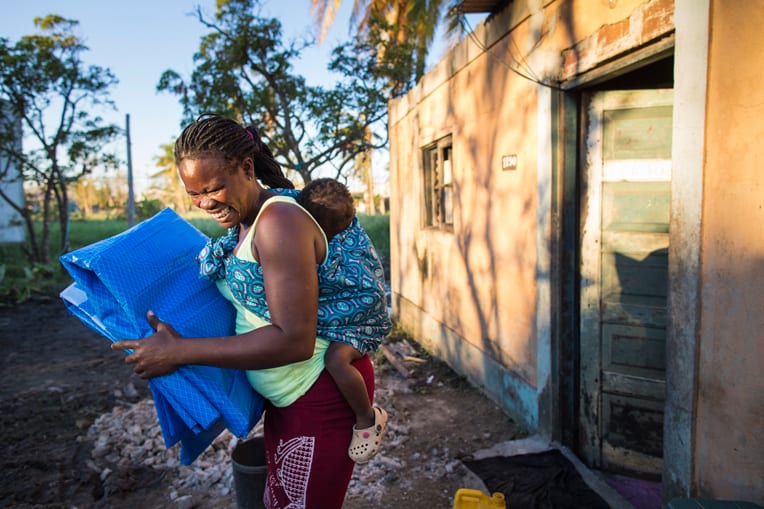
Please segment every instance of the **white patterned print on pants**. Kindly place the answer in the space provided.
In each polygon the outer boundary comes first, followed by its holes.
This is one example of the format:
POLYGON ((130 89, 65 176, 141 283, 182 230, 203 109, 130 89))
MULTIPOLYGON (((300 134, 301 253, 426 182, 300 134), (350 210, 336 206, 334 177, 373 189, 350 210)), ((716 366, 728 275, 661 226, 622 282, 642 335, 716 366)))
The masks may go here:
MULTIPOLYGON (((304 509, 306 505, 306 499, 309 477, 314 455, 315 437, 302 436, 279 442, 275 457, 277 479, 289 501, 288 505, 283 509, 304 509)), ((272 504, 276 501, 266 500, 266 506, 276 508, 272 504)))

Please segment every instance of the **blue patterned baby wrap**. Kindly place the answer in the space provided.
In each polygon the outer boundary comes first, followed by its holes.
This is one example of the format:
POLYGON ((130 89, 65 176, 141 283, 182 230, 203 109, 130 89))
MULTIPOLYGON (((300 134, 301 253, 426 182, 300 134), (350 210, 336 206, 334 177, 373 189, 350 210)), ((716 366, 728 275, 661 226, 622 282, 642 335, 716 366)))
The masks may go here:
MULTIPOLYGON (((381 342, 391 329, 391 321, 387 312, 383 269, 373 244, 357 218, 353 218, 352 224, 329 241, 327 257, 324 263, 317 266, 319 290, 317 335, 328 340, 350 344, 363 354, 376 351, 381 342)), ((225 278, 234 298, 249 310, 270 322, 271 318, 266 298, 261 264, 240 259, 232 254, 237 243, 239 226, 229 228, 227 235, 216 239, 210 239, 197 257, 200 269, 200 277, 213 281, 225 278)), ((298 194, 295 190, 273 189, 276 193, 291 196, 298 194)))

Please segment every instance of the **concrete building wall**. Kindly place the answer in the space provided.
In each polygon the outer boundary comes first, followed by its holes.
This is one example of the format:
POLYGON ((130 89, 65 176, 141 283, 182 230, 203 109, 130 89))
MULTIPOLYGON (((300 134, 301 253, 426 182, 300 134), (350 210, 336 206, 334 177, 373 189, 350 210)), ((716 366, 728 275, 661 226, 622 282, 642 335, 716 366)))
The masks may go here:
POLYGON ((488 386, 496 399, 506 392, 500 370, 509 369, 521 380, 510 405, 528 418, 527 424, 535 423, 533 397, 523 400, 535 385, 536 371, 535 303, 536 167, 535 155, 536 110, 535 85, 513 76, 484 53, 466 63, 470 49, 466 43, 424 79, 416 91, 391 106, 391 184, 393 200, 391 217, 392 281, 394 311, 404 325, 413 328, 417 338, 479 383, 488 386), (452 136, 453 158, 452 168, 455 190, 453 232, 425 228, 423 214, 422 148, 446 136, 452 136), (517 154, 518 170, 501 171, 501 156, 517 154))
POLYGON ((672 173, 671 234, 669 260, 669 307, 671 316, 667 326, 666 363, 666 398, 663 441, 663 494, 666 501, 676 497, 689 497, 692 492, 693 446, 698 342, 697 337, 699 318, 698 292, 700 276, 700 236, 702 222, 704 146, 708 44, 710 20, 710 0, 676 0, 675 7, 676 40, 675 51, 673 124, 672 141, 672 173))
MULTIPOLYGON (((0 197, 0 244, 11 243, 22 243, 25 239, 25 230, 23 221, 21 215, 3 199, 0 197)), ((19 178, 16 170, 13 168, 0 181, 4 193, 12 199, 15 203, 24 204, 23 183, 19 178)), ((4 165, 5 161, 0 158, 0 165, 4 165)))
MULTIPOLYGON (((6 200, 0 197, 0 244, 7 243, 21 243, 25 241, 26 232, 22 217, 6 200)), ((18 168, 0 154, 0 185, 4 194, 14 203, 23 206, 24 202, 23 182, 19 174, 18 168)), ((18 146, 21 147, 21 127, 20 122, 11 120, 12 128, 18 135, 18 146)), ((4 108, 6 103, 0 102, 0 108, 4 108)))
POLYGON ((700 311, 694 482, 699 496, 764 502, 764 378, 761 373, 764 362, 764 218, 764 90, 764 0, 754 0, 742 3, 712 0, 711 13, 705 141, 704 195, 702 212, 700 311))
POLYGON ((539 395, 546 390, 551 366, 548 290, 538 276, 545 271, 549 243, 552 136, 550 129, 552 94, 549 87, 535 83, 534 79, 554 85, 560 76, 575 76, 673 29, 670 20, 673 2, 667 0, 603 2, 576 1, 517 2, 487 21, 446 56, 408 95, 390 103, 391 167, 391 241, 393 309, 397 316, 424 344, 478 384, 532 429, 539 424, 539 395), (455 195, 453 232, 423 227, 423 148, 447 136, 452 136, 455 195), (502 157, 516 157, 516 169, 502 170, 502 157), (526 68, 525 78, 509 69, 526 68), (524 55, 522 65, 515 59, 524 55))
POLYGON ((549 328, 559 310, 549 308, 549 244, 554 231, 550 194, 554 195, 555 107, 557 92, 512 73, 518 54, 541 81, 564 79, 568 92, 619 75, 620 58, 635 63, 653 46, 674 52, 675 70, 670 268, 671 320, 668 331, 664 496, 695 496, 764 502, 764 386, 761 367, 764 356, 764 171, 763 87, 764 71, 764 1, 680 0, 584 1, 585 0, 511 1, 509 9, 488 20, 439 63, 407 96, 390 102, 391 168, 391 276, 394 315, 427 347, 481 387, 532 431, 543 427, 544 413, 555 414, 556 388, 548 386, 556 353, 549 328), (447 136, 452 136, 455 195, 453 232, 423 227, 423 148, 447 136), (502 156, 516 156, 517 169, 502 170, 502 156))

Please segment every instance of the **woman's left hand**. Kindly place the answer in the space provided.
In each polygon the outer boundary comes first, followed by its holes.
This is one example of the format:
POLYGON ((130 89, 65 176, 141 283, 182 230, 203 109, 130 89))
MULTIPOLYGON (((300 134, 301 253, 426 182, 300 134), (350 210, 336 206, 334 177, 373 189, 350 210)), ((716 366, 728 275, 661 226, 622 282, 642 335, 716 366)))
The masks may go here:
POLYGON ((134 364, 134 372, 144 379, 152 378, 168 374, 176 370, 179 366, 174 353, 177 347, 181 337, 170 324, 160 321, 153 311, 148 311, 147 319, 155 333, 143 339, 137 340, 126 340, 115 342, 110 346, 112 350, 134 350, 125 359, 126 364, 134 364))

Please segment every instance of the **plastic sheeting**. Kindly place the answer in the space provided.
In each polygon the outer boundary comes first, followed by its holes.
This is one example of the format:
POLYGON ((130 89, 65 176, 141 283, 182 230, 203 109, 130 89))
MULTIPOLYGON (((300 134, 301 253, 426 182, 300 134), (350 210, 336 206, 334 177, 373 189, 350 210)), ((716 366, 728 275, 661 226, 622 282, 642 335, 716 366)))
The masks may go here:
MULTIPOLYGON (((235 311, 229 302, 222 297, 213 283, 199 278, 196 256, 207 240, 206 236, 170 209, 166 210, 118 235, 61 256, 60 261, 75 281, 60 294, 69 311, 89 327, 112 341, 147 337, 153 333, 146 319, 147 310, 153 310, 161 320, 170 323, 183 337, 209 337, 234 335, 235 311)), ((183 464, 191 464, 226 427, 238 437, 246 437, 263 413, 264 399, 252 389, 243 371, 193 365, 181 367, 172 374, 151 379, 149 383, 166 446, 171 447, 180 441, 180 459, 183 464)))

